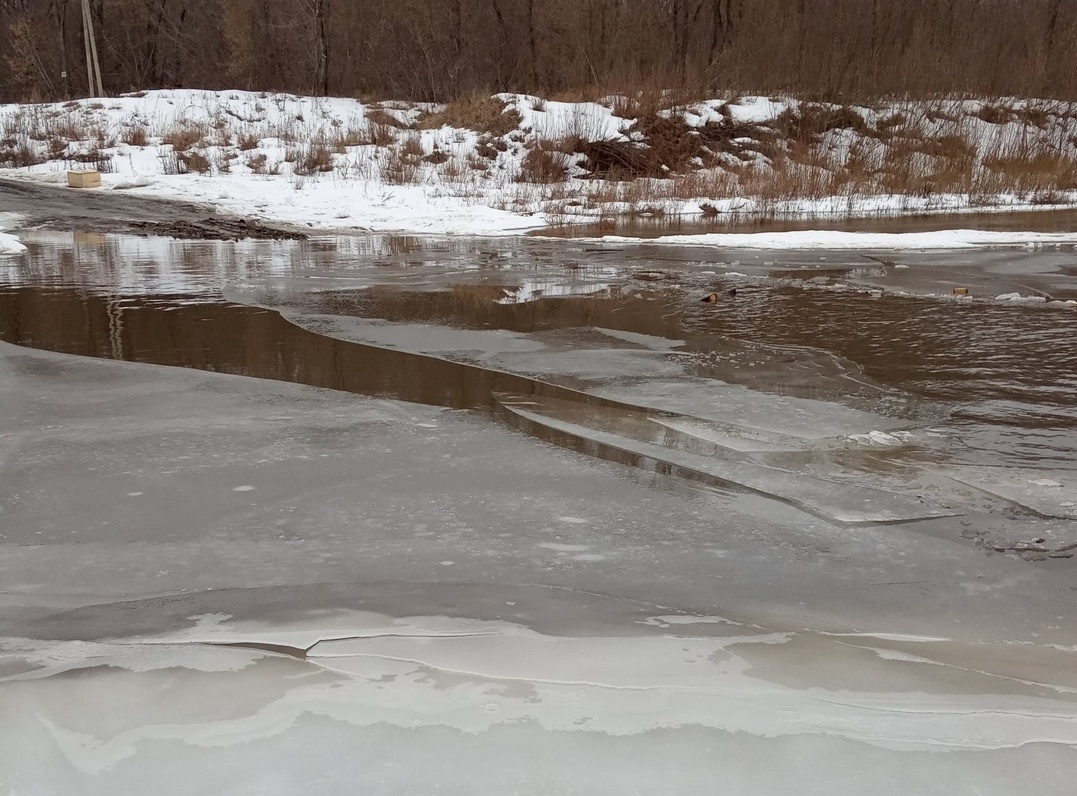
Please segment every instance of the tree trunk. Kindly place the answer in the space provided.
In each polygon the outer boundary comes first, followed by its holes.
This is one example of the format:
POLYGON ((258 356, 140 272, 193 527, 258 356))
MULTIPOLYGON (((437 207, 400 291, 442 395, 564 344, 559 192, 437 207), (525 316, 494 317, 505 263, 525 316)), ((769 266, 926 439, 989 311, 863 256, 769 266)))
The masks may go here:
POLYGON ((51 13, 55 22, 60 61, 61 77, 61 88, 63 95, 63 99, 69 99, 71 95, 71 89, 66 42, 67 38, 67 28, 68 0, 52 0, 51 13))
POLYGON ((528 51, 530 64, 529 65, 529 72, 532 91, 539 91, 539 71, 537 57, 537 41, 534 20, 534 12, 535 0, 526 0, 526 20, 528 51))
POLYGON ((315 24, 318 49, 315 82, 316 86, 315 91, 321 96, 329 96, 329 75, 330 47, 328 38, 327 21, 328 6, 329 0, 315 0, 314 4, 315 24))

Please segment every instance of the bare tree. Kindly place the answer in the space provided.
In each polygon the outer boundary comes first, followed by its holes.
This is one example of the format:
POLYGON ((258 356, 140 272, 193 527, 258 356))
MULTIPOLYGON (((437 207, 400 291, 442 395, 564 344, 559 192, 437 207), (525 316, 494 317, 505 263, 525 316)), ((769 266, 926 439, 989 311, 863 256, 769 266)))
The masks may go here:
MULTIPOLYGON (((347 0, 87 0, 100 43, 100 65, 105 89, 115 92, 160 85, 234 86, 299 92, 390 95, 441 100, 476 91, 629 91, 642 85, 686 88, 692 92, 737 88, 763 92, 789 90, 829 96, 900 92, 923 94, 952 91, 1077 97, 1077 0, 904 0, 899 4, 875 0, 347 0)), ((81 83, 84 56, 77 0, 0 0, 0 98, 61 98, 81 83)))

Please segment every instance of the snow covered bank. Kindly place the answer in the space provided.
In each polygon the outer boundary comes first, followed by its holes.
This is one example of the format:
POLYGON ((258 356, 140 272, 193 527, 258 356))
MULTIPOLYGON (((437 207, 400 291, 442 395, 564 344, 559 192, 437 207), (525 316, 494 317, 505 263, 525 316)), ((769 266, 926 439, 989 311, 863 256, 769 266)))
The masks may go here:
POLYGON ((357 100, 232 91, 164 90, 59 104, 0 106, 0 165, 8 175, 61 182, 68 168, 98 168, 106 189, 207 203, 214 210, 316 230, 405 231, 437 234, 512 234, 545 226, 638 217, 745 214, 853 215, 960 210, 976 207, 1023 208, 1077 204, 1077 109, 1069 104, 1030 100, 886 102, 864 108, 805 102, 789 98, 737 97, 655 108, 623 95, 572 103, 511 94, 472 98, 445 106, 403 102, 364 103, 357 100))

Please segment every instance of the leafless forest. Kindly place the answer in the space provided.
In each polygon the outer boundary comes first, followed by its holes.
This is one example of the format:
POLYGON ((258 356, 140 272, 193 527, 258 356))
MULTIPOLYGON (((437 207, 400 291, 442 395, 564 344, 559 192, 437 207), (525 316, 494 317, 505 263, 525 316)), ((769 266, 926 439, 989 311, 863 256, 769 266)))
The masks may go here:
MULTIPOLYGON (((476 92, 521 91, 571 98, 592 93, 676 87, 699 97, 721 91, 788 92, 835 100, 894 93, 921 96, 948 93, 1077 99, 1077 3, 1073 0, 90 0, 107 93, 168 86, 253 89, 381 98, 442 101, 476 92)), ((0 0, 0 100, 58 100, 82 94, 86 83, 80 0, 0 0)))

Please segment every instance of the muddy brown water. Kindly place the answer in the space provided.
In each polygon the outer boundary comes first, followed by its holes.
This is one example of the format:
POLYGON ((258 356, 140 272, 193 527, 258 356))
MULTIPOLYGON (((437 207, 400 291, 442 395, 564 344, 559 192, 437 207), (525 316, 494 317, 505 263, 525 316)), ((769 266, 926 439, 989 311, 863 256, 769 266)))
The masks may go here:
POLYGON ((690 375, 744 385, 772 393, 833 400, 895 416, 915 417, 919 405, 909 395, 946 407, 969 447, 958 459, 967 463, 1042 465, 1077 468, 1077 312, 979 303, 966 304, 897 297, 876 298, 778 286, 754 288, 706 306, 678 289, 625 295, 542 300, 508 305, 478 299, 488 288, 428 292, 382 289, 309 295, 301 303, 302 312, 381 319, 397 323, 439 324, 468 329, 500 329, 521 333, 555 334, 558 330, 600 327, 684 341, 684 345, 668 355, 684 362, 690 375))
MULTIPOLYGON (((604 292, 586 296, 540 298, 520 303, 498 303, 512 283, 497 258, 466 250, 451 257, 479 262, 485 283, 468 285, 448 274, 418 290, 389 284, 315 291, 303 278, 299 287, 267 288, 258 303, 290 312, 549 336, 605 328, 683 342, 667 353, 692 377, 738 383, 766 392, 842 401, 890 415, 915 415, 917 399, 940 406, 966 428, 971 463, 1041 462, 1077 468, 1077 312, 1062 310, 828 292, 763 281, 708 306, 678 280, 675 264, 663 263, 665 270, 623 268, 604 292)), ((162 289, 126 296, 107 273, 80 280, 49 263, 77 268, 80 249, 33 246, 24 275, 0 285, 0 340, 49 350, 266 378, 448 407, 496 410, 500 393, 578 401, 636 411, 638 407, 585 395, 586 383, 505 372, 478 364, 337 339, 298 327, 270 309, 223 301, 219 285, 174 294, 162 289)), ((176 244, 172 251, 174 271, 196 273, 210 269, 229 248, 176 244)), ((328 249, 323 241, 297 247, 301 274, 318 274, 318 260, 328 249)), ((530 269, 550 267, 548 249, 539 247, 530 269)), ((445 256, 430 249, 419 266, 407 263, 409 273, 445 256)))
POLYGON ((978 303, 961 304, 893 297, 873 298, 780 286, 751 288, 720 299, 717 305, 704 305, 680 290, 571 298, 541 299, 520 304, 498 304, 496 289, 459 287, 444 292, 379 289, 310 294, 299 304, 281 304, 310 313, 381 319, 397 323, 441 324, 466 329, 497 329, 529 334, 576 328, 601 327, 685 342, 672 356, 691 360, 696 375, 749 384, 773 392, 799 393, 789 384, 796 381, 795 364, 801 351, 829 352, 876 384, 951 403, 994 401, 1002 412, 1007 404, 1014 409, 997 420, 1035 427, 1055 414, 1068 420, 1077 402, 1077 313, 978 303))
POLYGON ((494 394, 500 392, 614 404, 521 376, 417 354, 343 341, 311 332, 288 322, 276 311, 225 302, 188 303, 183 296, 144 298, 107 297, 68 287, 17 287, 0 290, 0 339, 23 346, 78 355, 199 369, 213 372, 279 380, 356 393, 461 409, 495 409, 494 394))
POLYGON ((970 229, 996 231, 1063 232, 1077 230, 1077 208, 1007 212, 978 212, 901 215, 881 214, 856 218, 819 216, 808 218, 801 216, 752 216, 740 214, 725 214, 713 217, 687 216, 626 217, 587 224, 555 226, 531 234, 568 238, 586 238, 612 234, 646 238, 677 234, 807 231, 816 230, 887 233, 922 232, 952 229, 970 229))
POLYGON ((745 487, 702 471, 676 466, 625 448, 522 418, 500 404, 502 395, 514 400, 551 399, 633 413, 634 407, 521 376, 444 359, 343 341, 311 332, 290 323, 275 311, 229 303, 184 303, 183 297, 127 300, 90 294, 78 289, 50 287, 0 289, 0 339, 20 345, 71 354, 200 369, 214 372, 279 380, 356 393, 461 409, 476 409, 497 412, 505 421, 531 436, 583 454, 611 461, 645 472, 676 476, 720 490, 745 487))

